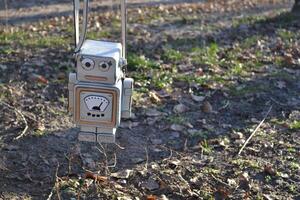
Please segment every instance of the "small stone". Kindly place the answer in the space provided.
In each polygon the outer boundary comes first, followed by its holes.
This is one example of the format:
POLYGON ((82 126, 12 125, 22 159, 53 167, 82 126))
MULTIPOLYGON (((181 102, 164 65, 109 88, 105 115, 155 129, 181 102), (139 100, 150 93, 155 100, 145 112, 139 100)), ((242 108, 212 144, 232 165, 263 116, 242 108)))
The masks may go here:
POLYGON ((160 116, 163 114, 157 110, 152 108, 153 109, 149 109, 146 111, 146 115, 149 117, 155 117, 160 116))
POLYGON ((127 179, 132 175, 133 171, 134 170, 132 170, 126 169, 128 170, 123 170, 118 172, 112 173, 111 174, 112 177, 120 179, 127 179))
POLYGON ((196 102, 200 102, 204 101, 205 97, 206 96, 199 96, 192 94, 191 95, 192 99, 196 102))
POLYGON ((142 183, 142 187, 144 187, 150 191, 153 191, 159 189, 159 185, 153 178, 149 178, 147 181, 142 183))
POLYGON ((240 132, 234 132, 229 136, 233 139, 240 139, 244 138, 244 135, 240 132))
POLYGON ((147 124, 151 126, 155 124, 159 119, 158 117, 148 117, 146 120, 147 124))
POLYGON ((145 159, 143 158, 132 158, 131 161, 135 164, 139 164, 145 161, 145 159))
POLYGON ((182 65, 178 65, 178 67, 177 67, 180 72, 186 72, 192 70, 192 66, 184 64, 182 65))
POLYGON ((202 110, 204 113, 212 113, 213 111, 212 105, 207 101, 206 101, 203 103, 202 110))
POLYGON ((120 128, 126 128, 131 129, 132 127, 132 122, 130 121, 122 121, 120 125, 120 128))
POLYGON ((235 180, 236 179, 227 179, 228 184, 233 187, 235 187, 237 184, 235 180))
POLYGON ((175 131, 179 131, 179 132, 184 130, 186 128, 184 126, 177 124, 172 124, 170 128, 171 130, 175 131))
POLYGON ((193 128, 195 127, 189 122, 187 122, 183 124, 185 125, 185 126, 192 129, 193 128))
POLYGON ((179 104, 175 106, 174 105, 173 112, 178 114, 186 112, 190 109, 189 108, 183 104, 179 104))
POLYGON ((0 69, 2 70, 6 70, 7 68, 7 66, 5 65, 0 64, 0 69))
POLYGON ((160 166, 156 163, 151 163, 150 166, 151 169, 159 169, 160 166))
POLYGON ((245 143, 245 139, 239 139, 234 142, 239 145, 240 146, 241 146, 245 143))
POLYGON ((279 185, 283 185, 284 183, 283 179, 281 178, 278 179, 277 180, 276 178, 275 183, 279 185))
POLYGON ((83 160, 84 162, 89 168, 93 169, 97 166, 96 165, 95 161, 91 158, 86 158, 83 160))
POLYGON ((157 145, 162 144, 163 143, 162 139, 150 139, 152 144, 157 145))
POLYGON ((178 132, 171 132, 169 139, 170 138, 171 139, 175 139, 180 137, 180 133, 178 132))
POLYGON ((286 173, 280 173, 280 176, 283 178, 289 178, 289 175, 286 173))

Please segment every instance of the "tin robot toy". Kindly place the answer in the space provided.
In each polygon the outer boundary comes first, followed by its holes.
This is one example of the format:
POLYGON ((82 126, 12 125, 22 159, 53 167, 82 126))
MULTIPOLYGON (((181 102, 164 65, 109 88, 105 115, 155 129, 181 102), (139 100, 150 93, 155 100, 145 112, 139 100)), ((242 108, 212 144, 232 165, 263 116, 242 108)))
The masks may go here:
POLYGON ((69 94, 69 111, 72 115, 75 123, 80 129, 78 136, 79 141, 86 142, 114 143, 116 130, 120 123, 121 118, 131 118, 131 110, 133 86, 133 79, 125 77, 124 68, 127 64, 126 59, 126 0, 121 0, 122 36, 122 43, 119 43, 86 39, 88 17, 89 1, 84 0, 83 17, 81 35, 79 32, 79 22, 80 0, 74 0, 74 16, 75 38, 76 47, 75 50, 75 57, 76 73, 70 73, 68 86, 69 94))

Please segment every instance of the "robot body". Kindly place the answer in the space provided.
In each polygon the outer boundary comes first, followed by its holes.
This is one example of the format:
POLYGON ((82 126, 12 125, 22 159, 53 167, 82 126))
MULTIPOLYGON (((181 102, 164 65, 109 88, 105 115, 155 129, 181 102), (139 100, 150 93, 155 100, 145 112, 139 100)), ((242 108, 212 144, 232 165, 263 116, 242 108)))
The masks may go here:
POLYGON ((131 118, 131 108, 133 84, 133 79, 129 78, 125 78, 122 70, 124 61, 122 57, 122 45, 118 43, 90 40, 86 40, 83 44, 81 49, 76 55, 76 73, 71 73, 69 76, 69 83, 68 87, 69 91, 69 110, 73 115, 74 121, 80 129, 79 135, 78 137, 79 141, 92 142, 111 143, 115 143, 115 132, 120 123, 121 118, 131 118))

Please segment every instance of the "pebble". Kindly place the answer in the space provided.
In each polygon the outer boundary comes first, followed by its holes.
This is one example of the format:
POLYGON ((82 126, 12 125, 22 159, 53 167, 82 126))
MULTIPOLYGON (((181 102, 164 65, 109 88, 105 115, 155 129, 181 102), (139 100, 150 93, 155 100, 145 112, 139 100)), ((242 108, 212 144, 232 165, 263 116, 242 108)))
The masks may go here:
POLYGON ((150 139, 151 143, 155 145, 158 145, 163 143, 162 139, 157 139, 153 138, 155 139, 150 139))
POLYGON ((139 164, 145 161, 145 159, 143 158, 132 158, 131 161, 135 164, 139 164))
POLYGON ((172 124, 170 128, 171 130, 176 131, 182 131, 186 128, 184 126, 177 124, 172 124))
POLYGON ((153 191, 159 189, 159 185, 153 178, 149 178, 147 181, 142 183, 142 186, 149 190, 149 191, 153 191))
POLYGON ((169 139, 175 139, 180 137, 180 133, 178 132, 171 132, 170 135, 169 139))
POLYGON ((241 146, 245 143, 245 139, 239 139, 234 142, 239 145, 240 146, 241 146))
POLYGON ((196 102, 200 102, 204 101, 205 97, 206 96, 199 96, 192 94, 191 95, 192 99, 196 102))
POLYGON ((173 112, 178 114, 186 112, 190 109, 189 108, 183 104, 179 104, 175 106, 174 105, 173 112))
POLYGON ((234 132, 230 135, 232 139, 240 139, 244 138, 244 137, 243 133, 239 132, 234 132))
POLYGON ((123 170, 118 172, 112 173, 111 174, 112 177, 122 179, 127 179, 132 175, 133 171, 134 170, 132 170, 126 169, 128 170, 123 170))
POLYGON ((146 115, 149 117, 155 117, 160 116, 163 114, 161 112, 155 109, 149 109, 146 111, 146 115))

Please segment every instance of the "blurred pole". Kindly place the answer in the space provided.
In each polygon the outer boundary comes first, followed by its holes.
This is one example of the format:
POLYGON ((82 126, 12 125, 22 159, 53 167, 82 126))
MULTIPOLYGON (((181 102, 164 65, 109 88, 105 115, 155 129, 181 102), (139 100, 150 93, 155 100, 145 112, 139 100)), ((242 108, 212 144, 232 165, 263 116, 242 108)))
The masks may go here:
POLYGON ((5 8, 5 28, 7 31, 8 25, 8 7, 7 0, 4 0, 5 8))

